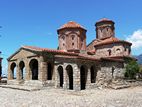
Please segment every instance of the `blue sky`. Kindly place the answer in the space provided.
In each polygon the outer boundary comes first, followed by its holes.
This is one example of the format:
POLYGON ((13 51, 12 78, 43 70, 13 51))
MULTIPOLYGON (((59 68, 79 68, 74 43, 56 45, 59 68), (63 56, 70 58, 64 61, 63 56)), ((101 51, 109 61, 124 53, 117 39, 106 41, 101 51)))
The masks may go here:
POLYGON ((4 58, 3 63, 4 71, 5 71, 7 63, 6 59, 18 49, 23 45, 29 45, 43 47, 52 48, 56 49, 58 45, 57 32, 56 30, 62 25, 67 22, 72 20, 77 22, 83 26, 87 29, 87 43, 91 42, 95 37, 95 28, 94 26, 95 22, 104 17, 111 19, 115 21, 116 37, 126 40, 130 40, 136 44, 132 49, 132 54, 138 55, 138 54, 142 53, 142 44, 140 40, 142 40, 142 0, 0 0, 0 26, 3 26, 0 29, 0 50, 4 54, 0 55, 4 58))

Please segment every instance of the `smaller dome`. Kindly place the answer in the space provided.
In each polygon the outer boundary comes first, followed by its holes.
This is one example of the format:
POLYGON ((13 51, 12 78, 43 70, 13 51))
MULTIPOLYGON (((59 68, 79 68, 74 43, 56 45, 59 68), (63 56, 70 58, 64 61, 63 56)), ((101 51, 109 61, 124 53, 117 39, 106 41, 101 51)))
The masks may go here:
POLYGON ((100 20, 96 22, 96 24, 104 22, 108 22, 115 23, 113 21, 107 18, 104 18, 100 19, 100 20))
POLYGON ((73 21, 69 21, 69 22, 61 26, 58 30, 58 31, 62 29, 69 28, 80 28, 86 30, 84 27, 77 23, 73 21))

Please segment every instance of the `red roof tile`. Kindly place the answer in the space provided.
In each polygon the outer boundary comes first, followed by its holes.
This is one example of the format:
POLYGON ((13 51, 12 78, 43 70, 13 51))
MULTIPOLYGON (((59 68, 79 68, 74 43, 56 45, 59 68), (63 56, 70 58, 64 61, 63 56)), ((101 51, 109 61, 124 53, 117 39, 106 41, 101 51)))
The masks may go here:
POLYGON ((96 52, 96 50, 90 50, 92 51, 88 51, 87 54, 92 55, 94 55, 96 52))
POLYGON ((69 21, 69 22, 65 24, 58 29, 59 30, 67 28, 80 28, 86 30, 84 27, 77 23, 73 21, 69 21))
POLYGON ((118 40, 120 39, 113 37, 108 38, 103 40, 98 41, 94 41, 94 46, 98 46, 103 45, 115 43, 122 43, 120 42, 125 43, 126 43, 130 45, 133 45, 131 43, 123 40, 118 40))
POLYGON ((111 20, 106 18, 103 18, 101 19, 95 23, 106 22, 110 22, 115 23, 111 20))
POLYGON ((90 60, 100 60, 94 57, 89 56, 82 54, 75 53, 71 52, 67 52, 62 50, 57 50, 45 48, 42 48, 30 46, 22 46, 22 48, 28 49, 41 52, 49 52, 57 54, 63 54, 61 55, 65 54, 64 55, 76 56, 76 58, 90 60))
POLYGON ((22 46, 22 48, 29 49, 35 51, 44 52, 48 52, 61 54, 74 55, 79 55, 77 53, 69 52, 67 52, 63 50, 57 50, 53 49, 43 48, 31 46, 22 46))

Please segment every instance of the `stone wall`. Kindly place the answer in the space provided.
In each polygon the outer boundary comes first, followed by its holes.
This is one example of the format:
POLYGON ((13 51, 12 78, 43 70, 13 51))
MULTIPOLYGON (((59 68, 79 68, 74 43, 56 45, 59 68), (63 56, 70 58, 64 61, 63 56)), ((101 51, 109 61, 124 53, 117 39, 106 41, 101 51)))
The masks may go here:
POLYGON ((111 83, 113 81, 120 80, 118 79, 123 79, 124 78, 124 74, 125 70, 124 66, 122 62, 116 62, 106 61, 102 61, 100 65, 100 70, 98 70, 97 77, 97 84, 98 86, 102 85, 106 85, 111 83))
POLYGON ((103 57, 118 56, 123 56, 124 55, 125 56, 130 55, 129 50, 130 49, 129 45, 125 44, 125 45, 122 43, 115 43, 113 44, 103 45, 95 47, 96 52, 95 55, 95 56, 99 57, 103 57))

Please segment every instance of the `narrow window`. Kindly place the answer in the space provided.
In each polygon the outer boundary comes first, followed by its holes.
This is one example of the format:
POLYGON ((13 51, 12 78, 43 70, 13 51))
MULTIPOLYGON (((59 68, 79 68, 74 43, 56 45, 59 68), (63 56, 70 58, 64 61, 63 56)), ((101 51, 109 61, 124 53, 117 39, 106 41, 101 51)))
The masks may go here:
POLYGON ((129 48, 129 55, 131 52, 131 48, 129 48))
POLYGON ((72 43, 72 46, 74 46, 74 43, 72 43))
POLYGON ((111 50, 110 49, 108 50, 109 56, 111 56, 111 50))
POLYGON ((74 36, 72 36, 72 40, 74 40, 74 36))

